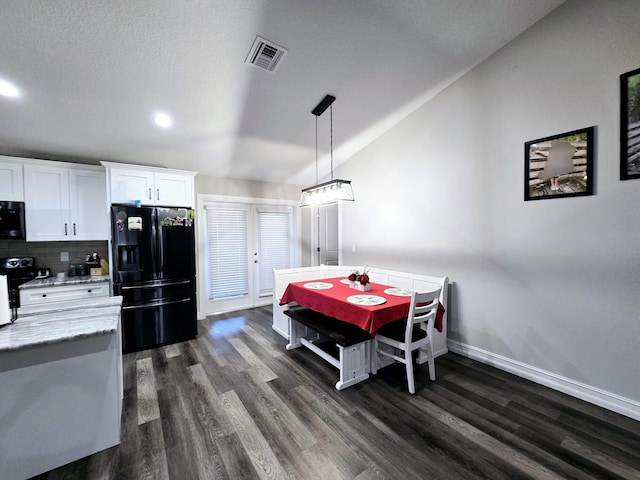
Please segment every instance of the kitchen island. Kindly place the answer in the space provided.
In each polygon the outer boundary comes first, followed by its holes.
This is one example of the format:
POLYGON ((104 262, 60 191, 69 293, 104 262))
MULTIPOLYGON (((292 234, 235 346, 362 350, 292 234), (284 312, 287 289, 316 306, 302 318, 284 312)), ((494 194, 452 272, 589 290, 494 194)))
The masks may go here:
POLYGON ((0 454, 0 479, 25 479, 118 444, 120 440, 120 420, 122 396, 122 376, 120 326, 121 297, 98 297, 89 299, 20 307, 17 322, 0 328, 0 454))

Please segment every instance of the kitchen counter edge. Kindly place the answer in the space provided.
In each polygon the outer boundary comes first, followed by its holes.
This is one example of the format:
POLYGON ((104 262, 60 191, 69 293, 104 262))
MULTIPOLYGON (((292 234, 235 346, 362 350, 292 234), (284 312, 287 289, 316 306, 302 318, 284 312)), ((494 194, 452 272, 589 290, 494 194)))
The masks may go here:
POLYGON ((89 301, 82 300, 21 307, 18 312, 18 318, 15 323, 0 328, 0 353, 4 353, 70 341, 77 339, 116 332, 119 326, 122 300, 121 296, 113 297, 97 297, 89 301))
POLYGON ((109 282, 110 277, 107 273, 106 275, 99 275, 93 276, 87 275, 83 276, 71 277, 65 276, 64 280, 56 277, 50 277, 39 279, 35 279, 20 285, 18 289, 24 289, 39 288, 57 286, 74 285, 78 284, 95 283, 109 282))

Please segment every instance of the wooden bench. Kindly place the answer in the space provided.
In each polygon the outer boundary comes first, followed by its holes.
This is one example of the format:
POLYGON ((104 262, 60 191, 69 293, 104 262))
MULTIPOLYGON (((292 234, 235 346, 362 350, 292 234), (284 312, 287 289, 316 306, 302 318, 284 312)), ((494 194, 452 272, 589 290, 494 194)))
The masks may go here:
POLYGON ((341 390, 369 378, 369 374, 371 370, 370 359, 371 337, 369 333, 352 324, 346 323, 307 308, 298 307, 286 310, 284 314, 291 318, 290 327, 290 338, 286 348, 290 350, 304 346, 309 349, 339 370, 340 379, 336 384, 336 389, 341 390))

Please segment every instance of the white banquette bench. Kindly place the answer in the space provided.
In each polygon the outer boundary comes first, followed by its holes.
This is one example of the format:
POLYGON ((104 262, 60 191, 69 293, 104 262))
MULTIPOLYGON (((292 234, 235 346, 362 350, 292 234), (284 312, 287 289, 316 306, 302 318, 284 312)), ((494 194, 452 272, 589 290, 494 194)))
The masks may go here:
MULTIPOLYGON (((300 335, 299 330, 301 326, 292 320, 292 310, 288 311, 292 304, 280 305, 280 300, 286 288, 289 283, 310 280, 316 280, 324 278, 346 277, 356 269, 362 272, 365 269, 361 266, 337 266, 322 265, 318 266, 284 269, 274 269, 273 322, 272 328, 289 341, 288 349, 299 347, 300 335)), ((446 310, 448 306, 448 277, 436 277, 397 271, 388 270, 366 266, 371 282, 417 291, 431 291, 441 287, 440 301, 446 310)), ((340 348, 340 358, 333 360, 328 358, 320 352, 316 352, 340 370, 340 381, 336 384, 336 388, 341 389, 368 378, 371 368, 370 362, 363 365, 365 352, 369 355, 369 341, 358 345, 350 345, 348 349, 340 348)), ((434 357, 447 353, 447 311, 442 320, 442 332, 433 329, 432 342, 434 357)), ((419 355, 417 360, 420 364, 427 361, 426 355, 419 355)), ((305 346, 314 349, 306 341, 305 346)))

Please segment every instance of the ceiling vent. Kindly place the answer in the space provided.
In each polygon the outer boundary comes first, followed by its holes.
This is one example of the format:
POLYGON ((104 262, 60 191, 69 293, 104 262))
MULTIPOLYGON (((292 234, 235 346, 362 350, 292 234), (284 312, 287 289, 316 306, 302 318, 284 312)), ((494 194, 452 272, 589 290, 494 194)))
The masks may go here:
POLYGON ((250 64, 273 73, 279 65, 282 59, 288 51, 288 50, 274 43, 259 36, 258 35, 244 63, 250 64))

